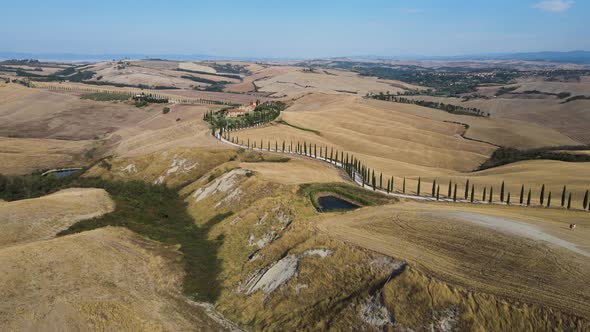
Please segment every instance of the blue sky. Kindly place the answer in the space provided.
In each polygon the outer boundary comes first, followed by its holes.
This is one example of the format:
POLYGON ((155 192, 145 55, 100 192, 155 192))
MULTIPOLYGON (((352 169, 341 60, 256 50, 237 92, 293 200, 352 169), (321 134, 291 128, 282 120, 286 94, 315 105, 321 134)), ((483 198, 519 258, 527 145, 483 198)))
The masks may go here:
POLYGON ((187 1, 133 1, 117 0, 88 1, 40 0, 18 1, 0 0, 0 8, 3 13, 0 34, 0 52, 61 53, 101 54, 108 53, 175 54, 202 54, 237 57, 311 57, 373 55, 395 56, 404 55, 452 55, 553 50, 590 50, 590 0, 498 0, 494 1, 462 0, 355 0, 239 1, 235 0, 187 1))

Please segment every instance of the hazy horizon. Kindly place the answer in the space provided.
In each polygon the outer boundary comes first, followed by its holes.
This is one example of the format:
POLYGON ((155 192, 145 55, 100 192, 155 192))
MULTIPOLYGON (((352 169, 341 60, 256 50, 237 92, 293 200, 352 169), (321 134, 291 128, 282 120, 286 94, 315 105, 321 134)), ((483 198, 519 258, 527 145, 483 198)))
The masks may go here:
POLYGON ((233 58, 276 58, 291 59, 336 57, 381 56, 385 57, 452 56, 550 51, 590 50, 590 40, 584 32, 590 4, 579 1, 561 0, 535 0, 516 3, 504 0, 482 3, 460 0, 447 1, 443 4, 433 0, 408 1, 390 1, 378 0, 345 2, 325 1, 319 4, 308 0, 294 2, 266 3, 260 0, 245 3, 231 0, 190 2, 181 0, 170 4, 151 1, 122 3, 109 0, 89 5, 67 0, 49 2, 35 1, 24 3, 9 2, 4 6, 7 13, 0 36, 3 53, 48 54, 82 54, 203 55, 233 58))

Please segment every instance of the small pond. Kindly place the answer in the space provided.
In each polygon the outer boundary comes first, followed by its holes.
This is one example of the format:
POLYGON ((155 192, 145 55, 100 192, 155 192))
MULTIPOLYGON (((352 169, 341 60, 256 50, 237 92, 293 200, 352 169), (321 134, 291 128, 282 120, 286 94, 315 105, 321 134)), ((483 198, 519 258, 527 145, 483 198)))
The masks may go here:
POLYGON ((323 196, 317 198, 318 202, 320 206, 320 211, 323 212, 350 210, 360 207, 347 201, 334 196, 323 196))
POLYGON ((46 174, 48 175, 52 175, 58 178, 62 178, 71 175, 80 171, 80 169, 67 169, 65 170, 59 170, 52 172, 46 174))

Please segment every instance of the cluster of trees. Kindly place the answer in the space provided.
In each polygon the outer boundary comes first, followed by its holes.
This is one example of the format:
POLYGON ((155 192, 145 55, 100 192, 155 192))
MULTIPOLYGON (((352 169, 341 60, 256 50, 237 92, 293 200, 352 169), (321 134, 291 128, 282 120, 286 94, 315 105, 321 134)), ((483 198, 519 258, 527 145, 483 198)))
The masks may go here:
MULTIPOLYGON (((360 75, 377 77, 383 79, 397 80, 412 84, 434 88, 427 94, 438 96, 456 96, 461 94, 475 92, 477 87, 483 84, 508 84, 516 78, 522 75, 520 72, 499 68, 482 68, 456 67, 449 67, 429 68, 411 65, 392 65, 381 63, 374 63, 347 61, 336 61, 332 62, 332 67, 358 72, 360 75)), ((421 94, 426 94, 426 91, 422 91, 421 94)))
MULTIPOLYGON (((138 92, 127 91, 107 90, 102 89, 78 86, 72 86, 40 83, 30 84, 32 82, 20 82, 30 87, 32 86, 52 90, 72 91, 101 94, 105 95, 108 94, 116 95, 117 94, 122 95, 127 94, 130 98, 137 94, 138 92)), ((167 98, 169 102, 184 104, 198 104, 221 105, 233 105, 232 103, 225 101, 196 98, 183 98, 179 96, 172 97, 161 95, 153 92, 152 95, 160 99, 167 98)), ((88 81, 83 83, 89 83, 88 81)))
POLYGON ((224 64, 212 63, 213 64, 207 64, 214 69, 218 72, 222 73, 237 74, 250 74, 250 71, 246 69, 246 66, 237 64, 226 63, 224 64))
POLYGON ((522 95, 533 94, 539 94, 558 97, 559 99, 563 99, 567 98, 571 96, 571 93, 567 92, 553 93, 548 92, 544 92, 537 90, 528 90, 521 92, 513 92, 516 90, 521 87, 519 86, 511 86, 507 87, 503 86, 499 88, 499 89, 495 94, 496 97, 506 94, 518 94, 522 95))
POLYGON ((286 107, 286 103, 279 101, 268 101, 261 103, 257 102, 257 106, 254 110, 241 117, 231 118, 226 117, 226 112, 232 108, 227 108, 216 112, 210 111, 204 115, 203 120, 210 123, 213 135, 218 130, 222 133, 226 131, 231 131, 258 126, 274 121, 286 107))
POLYGON ((560 147, 552 147, 524 150, 507 147, 501 147, 495 150, 489 159, 482 164, 478 169, 481 170, 495 167, 519 161, 528 160, 544 159, 547 160, 556 160, 570 162, 590 162, 590 155, 564 152, 560 150, 589 150, 590 146, 564 146, 560 147))
MULTIPOLYGON (((385 179, 382 172, 378 173, 366 165, 352 154, 329 147, 305 142, 288 143, 284 141, 257 141, 248 139, 244 140, 232 135, 228 132, 223 132, 222 137, 226 140, 249 149, 259 149, 271 152, 294 153, 329 162, 343 169, 355 182, 359 181, 363 187, 368 187, 377 190, 385 191, 389 194, 396 191, 394 177, 385 179)), ((494 186, 484 186, 481 192, 481 200, 476 193, 476 185, 467 179, 461 191, 457 182, 453 183, 451 179, 448 184, 446 198, 453 201, 461 200, 473 203, 475 201, 492 203, 499 202, 509 205, 514 204, 513 197, 507 190, 504 181, 500 186, 498 198, 494 196, 494 186)), ((526 192, 522 184, 518 201, 521 206, 532 206, 533 193, 531 187, 526 192)), ((541 206, 551 207, 552 193, 546 191, 544 183, 540 189, 538 201, 541 206)), ((561 194, 561 208, 572 209, 572 193, 568 191, 565 185, 561 194)), ((437 201, 441 199, 441 185, 434 178, 429 195, 437 201)), ((587 211, 590 207, 589 190, 585 191, 581 208, 587 211)), ((422 180, 419 176, 416 188, 416 196, 423 196, 422 180)), ((401 193, 406 193, 406 179, 404 176, 401 186, 401 193)))
POLYGON ((400 97, 399 94, 397 95, 390 94, 389 91, 386 93, 381 92, 378 94, 368 94, 367 96, 372 98, 385 101, 408 104, 412 104, 435 109, 441 110, 449 113, 456 114, 489 117, 490 113, 483 112, 479 109, 475 108, 471 108, 455 105, 429 101, 416 100, 408 98, 400 97))
POLYGON ((205 87, 198 86, 194 87, 194 90, 209 91, 222 92, 225 85, 231 83, 227 81, 217 81, 203 78, 194 76, 183 75, 181 78, 187 79, 195 82, 207 84, 209 85, 205 87))
POLYGON ((88 70, 84 71, 77 71, 73 67, 48 75, 42 75, 33 73, 20 69, 16 70, 16 75, 22 77, 26 77, 32 80, 39 81, 49 82, 56 81, 63 81, 67 80, 71 82, 81 82, 86 81, 92 78, 96 73, 88 70))
POLYGON ((35 59, 9 59, 0 62, 1 65, 30 65, 28 66, 35 65, 40 65, 41 63, 39 60, 35 59))
POLYGON ((11 201, 32 198, 46 195, 55 191, 58 186, 69 183, 73 179, 77 178, 77 176, 71 176, 59 178, 52 174, 45 176, 41 176, 41 172, 29 175, 21 176, 0 175, 0 200, 11 201))
POLYGON ((168 103, 169 99, 167 97, 156 94, 146 94, 142 92, 140 95, 134 95, 132 99, 136 101, 136 103, 139 102, 152 103, 168 103))
POLYGON ((575 96, 568 98, 564 101, 561 104, 566 103, 578 100, 589 100, 590 98, 590 96, 582 95, 578 95, 576 96, 575 96))

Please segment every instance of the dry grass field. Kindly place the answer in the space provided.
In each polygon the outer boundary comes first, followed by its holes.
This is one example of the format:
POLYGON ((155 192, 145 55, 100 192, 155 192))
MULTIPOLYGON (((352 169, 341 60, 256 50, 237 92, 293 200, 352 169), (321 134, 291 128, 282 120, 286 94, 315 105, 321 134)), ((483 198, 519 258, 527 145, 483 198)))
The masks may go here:
POLYGON ((262 178, 268 181, 282 184, 291 185, 307 183, 325 183, 344 182, 343 175, 335 168, 323 162, 306 159, 295 159, 288 162, 255 162, 257 163, 246 162, 240 163, 239 166, 245 169, 248 169, 260 174, 262 178))
POLYGON ((43 197, 9 202, 0 202, 0 226, 2 230, 0 237, 0 248, 12 245, 25 243, 52 238, 61 231, 81 220, 97 217, 110 212, 114 210, 114 203, 110 198, 107 192, 102 189, 95 189, 91 188, 83 189, 74 188, 60 191, 43 197))
MULTIPOLYGON (((318 330, 401 331, 588 330, 590 315, 590 213, 579 211, 583 194, 590 186, 589 164, 542 160, 529 160, 475 172, 499 145, 524 148, 588 143, 586 101, 561 104, 554 97, 444 100, 491 111, 492 118, 455 115, 434 109, 362 98, 368 92, 421 89, 401 82, 364 77, 351 72, 317 68, 312 73, 296 66, 229 62, 245 66, 252 73, 230 81, 222 93, 192 90, 198 83, 180 77, 186 75, 221 81, 212 63, 148 60, 91 63, 83 69, 96 71, 103 82, 175 86, 182 89, 153 91, 170 95, 245 103, 257 100, 284 100, 289 106, 277 121, 259 128, 230 132, 241 141, 280 143, 304 142, 351 153, 385 180, 395 177, 395 191, 400 192, 405 178, 406 192, 414 195, 420 177, 423 196, 429 196, 434 179, 440 186, 441 197, 446 197, 449 180, 458 184, 458 198, 463 198, 465 181, 474 184, 478 201, 484 188, 494 187, 494 201, 498 201, 502 181, 513 205, 422 202, 386 197, 346 184, 348 176, 332 165, 300 156, 231 148, 211 136, 211 129, 202 116, 224 106, 209 105, 152 104, 141 109, 127 102, 100 102, 80 99, 80 91, 58 92, 0 83, 0 173, 22 174, 45 168, 94 164, 82 177, 99 177, 105 180, 137 180, 174 188, 166 196, 191 216, 202 236, 176 246, 154 242, 123 228, 107 227, 56 238, 56 234, 81 220, 103 215, 118 207, 103 189, 66 189, 44 197, 11 202, 0 201, 0 261, 0 330, 236 330, 216 310, 247 330, 318 330), (206 266, 214 302, 209 308, 191 301, 182 292, 184 275, 194 276, 194 264, 206 266), (319 213, 313 206, 314 194, 347 193, 370 206, 347 212, 319 213), (573 210, 560 209, 560 196, 564 184, 573 195, 573 210), (521 185, 531 189, 533 207, 517 206, 521 185), (552 209, 538 207, 541 184, 552 194, 552 209), (202 262, 193 256, 192 245, 206 247, 202 262), (575 232, 568 229, 570 222, 579 225, 575 232)), ((590 94, 582 84, 521 81, 518 89, 590 94)), ((152 218, 172 230, 168 212, 147 206, 146 221, 120 222, 150 234, 152 218)), ((133 211, 141 202, 113 196, 118 205, 133 211)), ((187 216, 180 233, 194 231, 187 216)), ((91 87, 80 83, 61 83, 73 87, 91 87)), ((485 93, 494 94, 499 87, 487 87, 485 93)), ((165 188, 153 187, 154 196, 165 188)), ((121 91, 137 91, 131 88, 112 88, 121 91)))
POLYGON ((488 99, 474 99, 464 102, 457 98, 448 98, 420 96, 410 98, 418 100, 434 101, 463 106, 478 108, 485 112, 489 112, 494 120, 509 120, 502 123, 520 123, 524 126, 515 126, 516 132, 525 136, 532 130, 528 128, 541 127, 534 132, 544 131, 552 134, 553 140, 546 140, 541 136, 522 147, 532 147, 560 145, 590 144, 590 136, 587 129, 590 125, 590 114, 586 111, 590 105, 590 101, 580 100, 561 104, 562 100, 552 97, 540 99, 512 98, 500 97, 488 99), (561 138, 557 140, 557 132, 561 138))
POLYGON ((120 128, 133 125, 151 116, 150 112, 161 112, 161 105, 151 105, 142 109, 123 103, 99 102, 81 99, 77 96, 36 89, 31 89, 15 84, 10 84, 0 89, 0 136, 26 138, 47 138, 71 140, 86 140, 100 138, 120 128))
MULTIPOLYGON (((312 209, 307 198, 296 186, 270 181, 263 166, 249 176, 248 169, 257 165, 241 163, 242 169, 229 165, 223 165, 181 190, 197 223, 204 224, 218 216, 225 216, 213 226, 209 235, 211 239, 222 239, 218 254, 221 260, 221 294, 217 305, 225 316, 251 329, 337 330, 352 326, 369 331, 411 328, 418 331, 441 325, 461 330, 536 330, 549 325, 558 329, 586 329, 589 322, 571 315, 589 316, 583 303, 588 299, 588 290, 573 295, 575 284, 583 281, 589 265, 576 266, 587 258, 565 248, 525 238, 522 242, 516 237, 473 224, 471 220, 457 221, 452 219, 457 206, 405 203, 359 209, 353 212, 321 214, 312 209), (503 278, 513 265, 522 273, 509 278, 503 278), (551 268, 555 257, 563 270, 556 272, 551 268), (537 274, 528 278, 525 271, 528 266, 537 274), (450 214, 443 220, 436 219, 440 211, 450 214), (521 282, 526 288, 522 296, 517 289, 521 282), (561 277, 566 284, 559 290, 561 277), (541 293, 537 299, 534 292, 540 289, 541 293)), ((542 231, 580 246, 580 250, 590 250, 584 239, 587 233, 563 235, 564 231, 551 229, 567 224, 550 222, 542 231)), ((513 218, 527 217, 515 208, 508 213, 496 212, 492 214, 513 218)), ((535 222, 553 220, 538 209, 532 209, 535 222)), ((586 214, 576 213, 580 226, 588 224, 590 220, 586 214)))
POLYGON ((159 86, 175 87, 181 89, 191 89, 196 86, 205 87, 210 84, 195 81, 185 78, 181 76, 189 76, 216 81, 225 81, 238 84, 240 80, 233 78, 222 77, 214 75, 217 72, 212 68, 204 65, 193 63, 170 61, 138 60, 125 60, 120 62, 100 62, 87 67, 86 69, 96 72, 95 81, 99 76, 101 81, 124 84, 136 85, 159 86), (175 69, 179 69, 204 72, 205 73, 192 73, 185 71, 180 71, 175 69))
POLYGON ((128 127, 119 129, 110 135, 109 143, 112 147, 110 152, 118 156, 139 156, 158 151, 162 151, 170 149, 191 147, 196 148, 217 148, 225 147, 211 136, 209 125, 202 120, 203 115, 210 110, 216 110, 220 107, 213 106, 169 105, 170 110, 169 114, 162 114, 161 107, 154 112, 150 112, 147 118, 128 127))
POLYGON ((259 128, 240 131, 233 134, 241 141, 273 142, 286 140, 287 148, 292 140, 296 144, 303 141, 325 147, 352 153, 378 174, 383 171, 384 180, 395 176, 396 190, 400 191, 403 177, 407 177, 407 191, 415 194, 418 176, 423 178, 422 193, 430 193, 432 180, 436 180, 441 186, 441 195, 446 196, 448 182, 459 183, 459 198, 468 178, 476 187, 476 199, 481 199, 483 186, 494 186, 496 202, 502 181, 506 181, 506 191, 511 192, 513 204, 520 193, 521 185, 533 190, 533 204, 538 204, 538 197, 542 184, 546 184, 546 195, 551 190, 554 198, 553 206, 557 205, 555 199, 565 185, 573 192, 573 207, 579 208, 585 191, 590 187, 590 171, 586 163, 571 163, 556 161, 535 160, 520 162, 484 171, 471 172, 490 156, 495 147, 489 144, 464 139, 458 135, 464 132, 463 126, 451 122, 469 123, 471 128, 465 133, 466 137, 480 138, 485 135, 492 135, 488 141, 508 140, 513 144, 527 142, 519 134, 526 134, 531 141, 541 142, 540 146, 573 144, 577 143, 549 129, 514 122, 512 136, 505 135, 505 131, 493 130, 496 126, 507 130, 512 127, 504 125, 509 121, 454 115, 440 111, 411 105, 365 100, 352 97, 338 97, 323 95, 311 95, 298 100, 281 116, 284 121, 299 128, 277 123, 259 128), (315 130, 319 133, 302 129, 315 130))
POLYGON ((151 183, 160 184, 165 184, 169 186, 177 186, 183 184, 192 179, 198 178, 213 168, 232 159, 236 159, 236 154, 235 150, 221 149, 185 148, 168 148, 166 150, 128 157, 116 157, 107 159, 92 168, 85 173, 85 176, 92 177, 101 177, 106 179, 125 180, 139 180, 151 183))
MULTIPOLYGON (((367 158, 379 159, 383 163, 393 160, 400 164, 415 165, 424 168, 437 168, 466 171, 475 168, 490 155, 494 147, 488 144, 465 140, 458 136, 464 131, 462 125, 433 120, 418 116, 411 116, 394 108, 387 109, 373 106, 356 97, 348 96, 336 96, 317 94, 301 98, 282 115, 282 119, 288 123, 299 127, 319 131, 319 135, 316 133, 278 124, 257 129, 241 131, 235 134, 241 139, 262 140, 272 142, 285 140, 288 146, 292 140, 295 144, 304 141, 354 153, 360 159, 370 163, 367 158)), ((378 169, 382 169, 375 164, 370 166, 378 169)))
POLYGON ((38 89, 28 89, 19 85, 11 84, 0 89, 0 99, 4 105, 0 110, 0 154, 5 160, 0 166, 0 173, 13 174, 24 174, 39 170, 57 167, 76 166, 84 166, 94 160, 85 155, 87 151, 97 148, 92 156, 97 157, 112 155, 125 156, 136 156, 176 148, 199 147, 222 147, 223 145, 211 137, 208 125, 202 121, 203 114, 211 110, 218 110, 219 106, 168 105, 170 112, 163 115, 162 108, 167 105, 154 104, 141 109, 126 103, 100 102, 80 99, 76 94, 55 92, 38 89))
POLYGON ((51 169, 57 167, 75 167, 84 166, 90 161, 84 157, 85 152, 91 149, 94 144, 90 141, 82 140, 76 141, 45 139, 13 138, 0 137, 0 173, 5 174, 28 174, 38 170, 51 169))
POLYGON ((549 211, 541 209, 530 209, 447 204, 421 203, 414 202, 373 208, 365 208, 341 215, 328 216, 319 219, 318 228, 327 234, 377 252, 405 260, 427 274, 447 282, 467 288, 500 295, 517 301, 551 306, 581 316, 589 317, 590 289, 585 281, 590 274, 590 244, 587 240, 590 227, 590 214, 582 212, 549 211), (573 231, 567 229, 570 222, 576 222, 580 228, 573 231))
POLYGON ((226 329, 208 316, 203 308, 191 303, 182 296, 180 288, 184 272, 179 262, 179 253, 175 250, 140 237, 128 230, 119 228, 105 228, 73 235, 0 249, 0 265, 4 267, 0 279, 0 330, 133 330, 137 331, 220 330, 226 329))
POLYGON ((273 96, 280 96, 297 97, 311 92, 318 93, 343 94, 356 94, 364 96, 367 92, 389 91, 393 93, 402 92, 406 89, 413 89, 418 87, 398 81, 386 80, 382 80, 372 77, 362 77, 355 73, 335 70, 331 70, 315 69, 314 72, 304 72, 304 69, 300 67, 286 67, 284 73, 274 72, 272 76, 256 80, 255 84, 259 87, 259 91, 272 93, 273 96))

